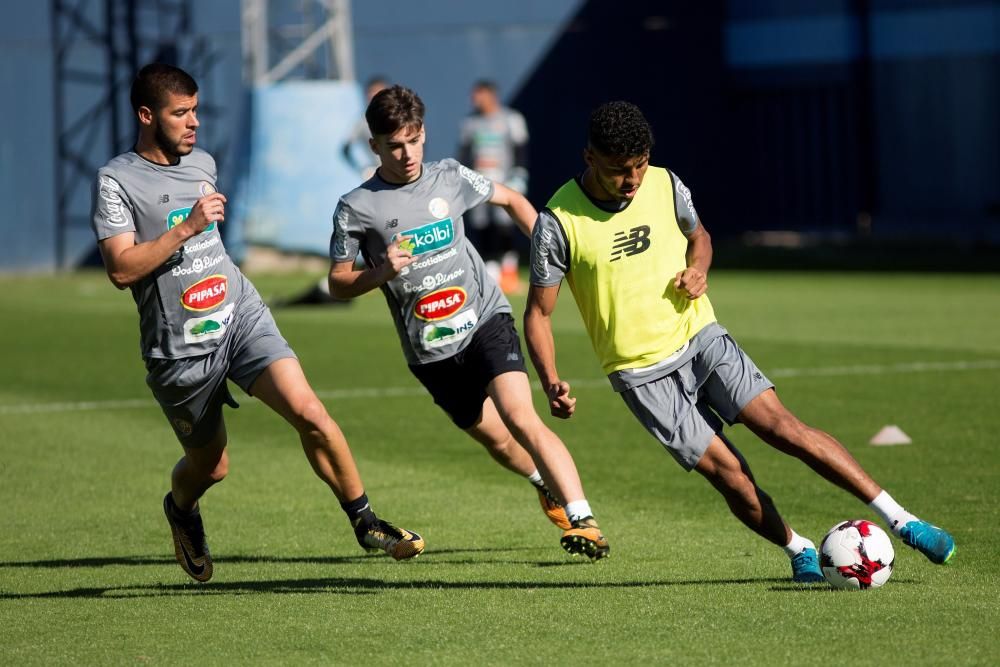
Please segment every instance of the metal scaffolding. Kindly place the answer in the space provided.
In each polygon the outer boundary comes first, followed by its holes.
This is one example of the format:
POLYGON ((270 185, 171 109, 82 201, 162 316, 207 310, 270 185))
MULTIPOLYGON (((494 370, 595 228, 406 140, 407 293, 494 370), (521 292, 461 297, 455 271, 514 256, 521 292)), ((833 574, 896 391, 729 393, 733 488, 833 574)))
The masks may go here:
POLYGON ((288 78, 354 80, 353 43, 349 0, 300 0, 294 9, 291 3, 272 3, 267 0, 242 0, 242 35, 244 79, 254 85, 273 83, 288 78))
MULTIPOLYGON (((110 157, 127 150, 135 138, 135 126, 128 99, 132 79, 143 64, 156 61, 174 64, 204 75, 219 61, 219 55, 208 38, 191 34, 193 0, 51 0, 51 28, 53 43, 55 125, 56 261, 58 268, 68 267, 66 240, 70 228, 88 227, 89 195, 97 170, 110 157)), ((200 115, 211 117, 218 111, 210 105, 201 104, 200 115)))

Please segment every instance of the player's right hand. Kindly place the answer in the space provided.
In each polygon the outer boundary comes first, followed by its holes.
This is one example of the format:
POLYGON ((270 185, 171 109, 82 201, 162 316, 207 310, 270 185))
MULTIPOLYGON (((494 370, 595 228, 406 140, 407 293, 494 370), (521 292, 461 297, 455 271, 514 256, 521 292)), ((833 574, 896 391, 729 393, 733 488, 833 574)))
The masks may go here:
POLYGON ((395 239, 387 246, 386 255, 386 263, 383 265, 387 281, 390 280, 398 275, 403 268, 413 263, 414 258, 410 249, 412 246, 410 236, 400 236, 395 239))
POLYGON ((220 193, 214 192, 197 200, 186 219, 186 223, 190 225, 195 234, 199 234, 213 223, 219 223, 224 222, 226 197, 220 193))
POLYGON ((576 398, 569 396, 570 384, 564 381, 557 381, 549 386, 546 391, 549 402, 550 412, 552 416, 563 419, 569 419, 575 411, 576 398))

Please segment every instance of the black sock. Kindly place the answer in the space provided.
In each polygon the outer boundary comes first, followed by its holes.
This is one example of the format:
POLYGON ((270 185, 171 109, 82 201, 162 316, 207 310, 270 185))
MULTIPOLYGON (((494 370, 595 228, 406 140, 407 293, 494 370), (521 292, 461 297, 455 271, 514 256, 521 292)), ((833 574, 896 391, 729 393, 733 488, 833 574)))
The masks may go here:
POLYGON ((189 521, 199 516, 199 510, 197 502, 192 510, 186 511, 179 508, 176 504, 171 491, 167 496, 169 508, 172 516, 177 520, 183 522, 189 521))
POLYGON ((356 533, 364 533, 370 525, 375 522, 377 518, 370 505, 366 494, 362 494, 361 496, 352 501, 341 503, 341 505, 356 533))

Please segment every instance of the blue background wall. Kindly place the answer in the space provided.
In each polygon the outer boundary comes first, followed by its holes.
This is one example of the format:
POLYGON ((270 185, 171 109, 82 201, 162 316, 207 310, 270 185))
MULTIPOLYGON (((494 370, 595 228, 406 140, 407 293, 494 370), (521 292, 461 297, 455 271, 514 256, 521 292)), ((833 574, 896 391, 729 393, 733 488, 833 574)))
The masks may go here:
MULTIPOLYGON (((708 0, 701 2, 512 1, 501 4, 430 0, 395 5, 389 14, 384 3, 353 3, 357 78, 380 74, 415 88, 428 104, 428 159, 454 154, 459 120, 469 110, 468 89, 477 77, 495 78, 508 101, 525 112, 531 133, 532 198, 536 205, 579 168, 587 113, 598 102, 621 97, 641 104, 659 137, 653 160, 676 170, 692 188, 701 214, 716 235, 733 237, 751 229, 788 229, 837 236, 870 232, 875 238, 930 237, 1000 242, 1000 2, 977 0, 708 0)), ((55 268, 57 112, 67 117, 100 102, 87 86, 70 87, 61 110, 56 110, 51 3, 5 3, 5 20, 0 26, 0 84, 8 93, 0 111, 0 198, 0 271, 55 268)), ((206 118, 200 140, 220 161, 220 185, 227 190, 248 173, 248 92, 242 84, 238 0, 192 3, 194 16, 188 29, 174 39, 180 63, 199 78, 206 118), (211 58, 193 57, 210 35, 211 58)), ((88 225, 89 187, 68 193, 66 262, 73 265, 94 253, 88 225)), ((97 133, 78 140, 97 164, 129 146, 132 138, 97 133)), ((74 45, 73 58, 96 68, 105 56, 98 46, 82 42, 74 45)), ((102 1, 80 3, 99 25, 102 1)), ((105 102, 128 114, 126 94, 105 102)))

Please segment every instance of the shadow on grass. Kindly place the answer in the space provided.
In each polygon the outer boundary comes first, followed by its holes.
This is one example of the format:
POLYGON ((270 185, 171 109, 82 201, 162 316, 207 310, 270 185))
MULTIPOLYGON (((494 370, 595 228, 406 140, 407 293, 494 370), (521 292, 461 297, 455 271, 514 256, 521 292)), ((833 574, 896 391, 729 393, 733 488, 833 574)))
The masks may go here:
MULTIPOLYGON (((814 584, 806 584, 796 583, 785 580, 781 584, 770 587, 769 590, 773 592, 792 593, 800 593, 823 594, 831 593, 848 594, 853 592, 858 593, 857 589, 838 589, 824 583, 814 584)), ((902 578, 902 579, 893 578, 891 585, 894 588, 901 585, 905 586, 912 585, 919 582, 914 580, 902 578)))
MULTIPOLYGON (((801 586, 786 588, 777 585, 788 581, 780 578, 707 579, 601 582, 501 581, 460 581, 433 579, 417 579, 401 582, 359 577, 309 577, 311 578, 246 581, 219 581, 200 584, 194 582, 85 587, 32 593, 0 592, 0 600, 37 599, 139 598, 184 595, 313 594, 369 595, 410 590, 446 590, 631 589, 708 585, 774 584, 772 591, 803 591, 801 586)), ((440 549, 427 552, 404 566, 418 566, 457 564, 486 565, 501 560, 505 563, 543 568, 592 565, 584 559, 535 560, 495 558, 500 554, 537 551, 533 546, 532 547, 440 549), (494 558, 451 558, 463 554, 488 554, 494 558)), ((0 568, 21 568, 64 569, 118 566, 177 566, 173 556, 120 556, 0 562, 0 568)), ((215 559, 216 566, 231 564, 286 564, 351 565, 380 560, 391 563, 383 554, 351 556, 290 557, 235 555, 215 559)), ((410 575, 422 570, 409 570, 410 575)))
POLYGON ((487 581, 458 581, 424 580, 403 582, 351 577, 331 577, 325 578, 282 579, 275 580, 168 584, 158 584, 100 587, 84 587, 65 590, 34 593, 18 593, 0 592, 0 600, 44 599, 139 598, 187 595, 309 594, 369 595, 417 590, 551 590, 668 588, 681 586, 759 584, 780 581, 776 579, 743 579, 607 582, 487 581))
MULTIPOLYGON (((175 559, 171 554, 162 556, 130 556, 63 558, 28 561, 0 562, 0 568, 53 569, 92 568, 115 566, 143 566, 175 564, 175 559)), ((213 560, 217 564, 252 564, 256 563, 277 564, 357 564, 385 557, 380 553, 374 554, 359 554, 355 556, 300 556, 232 555, 214 556, 213 560)), ((420 555, 420 562, 432 561, 436 563, 469 564, 480 564, 487 563, 494 559, 459 559, 440 560, 438 556, 445 556, 480 553, 485 554, 498 554, 516 552, 536 551, 536 548, 528 547, 499 548, 435 549, 420 555)), ((565 562, 535 561, 512 561, 517 563, 541 566, 561 565, 565 562)))

